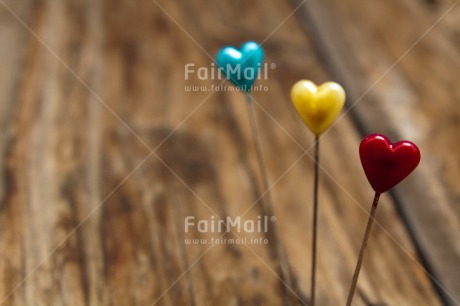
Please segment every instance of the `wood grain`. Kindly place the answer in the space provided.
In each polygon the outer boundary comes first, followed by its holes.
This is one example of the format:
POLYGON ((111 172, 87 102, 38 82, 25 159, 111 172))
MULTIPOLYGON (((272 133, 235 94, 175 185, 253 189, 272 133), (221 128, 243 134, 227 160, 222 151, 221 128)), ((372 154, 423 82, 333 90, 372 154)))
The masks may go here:
MULTIPOLYGON (((309 283, 310 231, 313 163, 311 158, 313 139, 297 116, 289 100, 289 89, 297 79, 308 78, 320 83, 333 78, 344 83, 351 103, 357 100, 453 2, 396 1, 348 2, 330 0, 299 5, 301 2, 231 1, 117 1, 0 0, 0 132, 0 305, 307 305, 309 283), (288 288, 279 281, 269 244, 209 244, 221 234, 185 231, 184 220, 187 215, 206 220, 240 216, 246 220, 256 220, 263 212, 263 191, 243 95, 237 92, 187 91, 186 86, 218 86, 219 80, 184 79, 184 65, 191 62, 197 67, 210 67, 215 53, 224 45, 238 45, 245 40, 263 41, 267 63, 275 64, 267 79, 258 82, 269 90, 253 93, 275 208, 276 221, 293 275, 288 288), (186 239, 206 239, 197 244, 187 244, 186 239)), ((458 295, 458 212, 458 161, 456 144, 458 88, 454 87, 459 65, 456 19, 457 7, 427 36, 322 138, 321 149, 318 280, 318 305, 339 305, 345 302, 373 195, 361 169, 357 149, 364 131, 386 132, 393 138, 407 137, 421 145, 424 164, 392 194, 383 194, 353 305, 457 305, 458 295), (440 283, 437 289, 427 271, 440 283)), ((234 233, 222 235, 226 239, 267 239, 263 234, 234 233)))
POLYGON ((450 171, 458 173, 458 158, 450 155, 457 150, 454 135, 458 129, 458 116, 457 105, 460 97, 453 81, 459 77, 458 47, 446 25, 448 21, 458 16, 457 2, 446 3, 435 13, 428 14, 426 7, 420 11, 416 3, 409 1, 393 5, 378 1, 369 7, 365 2, 347 6, 331 1, 322 5, 309 5, 310 15, 315 21, 310 25, 322 32, 317 41, 328 52, 329 65, 335 68, 335 76, 347 84, 351 111, 364 131, 387 133, 395 139, 412 139, 418 143, 423 153, 423 161, 417 171, 392 193, 399 210, 407 221, 411 233, 422 254, 432 279, 446 302, 451 305, 457 305, 460 298, 460 281, 458 273, 451 267, 460 265, 459 245, 457 237, 459 220, 457 205, 457 184, 450 171), (333 20, 346 26, 340 29, 323 26, 323 20, 333 20), (374 78, 362 79, 363 71, 373 71, 374 78), (338 7, 337 13, 329 16, 328 5, 338 7), (371 20, 375 22, 364 31, 362 25, 371 20), (379 18, 368 13, 378 8, 379 18), (387 22, 394 16, 397 22, 387 22), (361 50, 376 50, 370 54, 361 50), (404 12, 406 18, 397 18, 404 12), (354 18, 345 19, 353 13, 354 18), (416 24, 411 20, 419 20, 416 24))

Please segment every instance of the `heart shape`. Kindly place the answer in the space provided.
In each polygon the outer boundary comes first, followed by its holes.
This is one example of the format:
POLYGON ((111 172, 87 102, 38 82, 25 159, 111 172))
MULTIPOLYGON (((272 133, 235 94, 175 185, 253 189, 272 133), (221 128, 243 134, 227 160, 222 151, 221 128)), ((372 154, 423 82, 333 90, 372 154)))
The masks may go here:
POLYGON ((318 136, 328 129, 337 117, 343 107, 345 100, 345 91, 340 85, 334 82, 329 82, 325 83, 320 86, 316 86, 313 82, 306 80, 300 80, 292 87, 291 94, 291 99, 297 111, 304 122, 311 131, 317 136, 318 136))
POLYGON ((416 168, 420 161, 421 156, 418 147, 410 141, 400 141, 393 144, 386 136, 379 134, 372 134, 365 137, 360 144, 359 152, 362 165, 367 178, 375 192, 382 193, 388 190, 399 183, 406 177, 416 168))
POLYGON ((217 64, 227 79, 231 81, 236 86, 245 92, 249 92, 261 69, 264 56, 264 52, 262 47, 258 43, 250 41, 243 44, 239 49, 229 46, 223 48, 217 53, 216 60, 217 64))

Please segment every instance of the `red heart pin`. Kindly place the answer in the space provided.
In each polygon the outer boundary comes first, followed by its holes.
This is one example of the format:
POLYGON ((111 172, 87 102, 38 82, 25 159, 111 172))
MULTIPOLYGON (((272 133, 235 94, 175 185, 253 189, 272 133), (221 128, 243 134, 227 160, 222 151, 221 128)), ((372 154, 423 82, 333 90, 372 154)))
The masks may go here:
POLYGON ((388 190, 399 183, 406 177, 416 168, 420 161, 420 151, 416 145, 408 141, 400 141, 393 144, 386 136, 379 134, 372 134, 365 137, 360 144, 359 152, 362 165, 367 178, 375 192, 382 193, 388 190))

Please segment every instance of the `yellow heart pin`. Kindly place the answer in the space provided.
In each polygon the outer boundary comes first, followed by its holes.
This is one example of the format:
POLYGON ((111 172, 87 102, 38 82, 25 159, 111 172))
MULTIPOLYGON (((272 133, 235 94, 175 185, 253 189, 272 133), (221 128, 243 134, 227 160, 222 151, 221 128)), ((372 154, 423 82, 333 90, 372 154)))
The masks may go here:
POLYGON ((328 129, 340 113, 345 101, 345 92, 341 85, 334 82, 327 82, 317 87, 313 82, 306 80, 300 80, 292 87, 291 94, 291 98, 294 105, 301 118, 310 130, 317 136, 321 135, 324 131, 328 129))

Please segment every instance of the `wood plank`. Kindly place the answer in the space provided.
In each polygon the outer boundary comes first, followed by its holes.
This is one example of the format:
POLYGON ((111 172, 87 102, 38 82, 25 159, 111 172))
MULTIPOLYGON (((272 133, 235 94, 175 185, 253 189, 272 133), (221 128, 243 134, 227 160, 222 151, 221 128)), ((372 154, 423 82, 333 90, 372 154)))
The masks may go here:
MULTIPOLYGON (((300 122, 288 99, 290 87, 299 78, 310 78, 319 83, 335 77, 324 55, 314 51, 316 40, 292 14, 295 6, 288 2, 244 1, 145 1, 23 1, 2 0, 0 11, 2 18, 0 53, 7 69, 0 71, 1 107, 0 128, 7 135, 0 140, 1 197, 0 234, 0 304, 8 305, 284 305, 294 296, 308 297, 309 279, 312 161, 308 156, 313 139, 300 122), (184 64, 193 63, 198 67, 210 67, 211 58, 222 45, 265 40, 266 61, 277 65, 261 83, 270 91, 253 93, 275 203, 276 219, 294 276, 292 291, 286 291, 276 275, 269 244, 210 244, 186 245, 185 238, 211 239, 220 237, 213 233, 184 232, 184 217, 193 215, 196 220, 230 216, 254 220, 263 213, 259 199, 262 191, 245 105, 240 92, 186 92, 185 85, 217 85, 218 81, 184 80, 184 64), (28 31, 11 13, 16 14, 34 33, 28 31)), ((318 305, 344 304, 372 196, 360 166, 357 150, 361 135, 352 117, 346 116, 321 140, 320 235, 318 278, 318 305)), ((421 270, 415 244, 390 196, 385 195, 378 213, 378 220, 354 305, 443 305, 429 279, 421 270)), ((265 238, 256 234, 234 233, 223 238, 265 238)), ((413 193, 409 183, 403 186, 413 193)), ((378 21, 366 20, 372 26, 378 21)))
POLYGON ((370 4, 358 0, 351 5, 332 0, 319 3, 308 3, 306 12, 311 21, 307 26, 314 29, 320 49, 325 52, 336 77, 345 83, 349 97, 349 106, 365 132, 384 132, 394 139, 411 139, 421 147, 423 161, 417 171, 394 191, 393 195, 400 210, 409 224, 410 231, 423 256, 433 281, 446 302, 450 305, 457 305, 460 300, 460 277, 454 268, 460 264, 460 251, 457 235, 459 231, 460 217, 458 210, 458 181, 455 177, 459 169, 455 136, 458 130, 458 107, 459 93, 454 80, 459 78, 458 46, 451 33, 453 20, 458 19, 459 9, 455 2, 445 3, 436 12, 422 9, 418 1, 405 1, 390 3, 379 0, 370 4))

